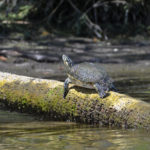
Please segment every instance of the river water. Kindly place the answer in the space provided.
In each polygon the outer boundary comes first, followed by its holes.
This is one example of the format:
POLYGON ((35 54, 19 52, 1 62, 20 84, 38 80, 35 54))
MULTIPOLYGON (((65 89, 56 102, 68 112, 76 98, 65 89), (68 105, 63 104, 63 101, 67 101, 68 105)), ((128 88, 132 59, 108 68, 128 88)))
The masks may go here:
MULTIPOLYGON (((108 128, 104 128, 96 126, 87 125, 79 124, 68 122, 63 122, 41 121, 36 116, 36 118, 27 114, 22 114, 20 113, 1 110, 0 113, 0 150, 15 150, 13 149, 20 150, 150 150, 150 131, 145 130, 141 129, 128 129, 108 128)), ((123 77, 121 76, 116 78, 115 83, 120 93, 125 93, 137 98, 139 98, 145 101, 150 102, 150 76, 138 76, 133 76, 123 77)))
POLYGON ((126 129, 106 128, 96 127, 88 125, 83 125, 79 124, 62 122, 42 121, 38 121, 33 117, 29 116, 26 114, 21 114, 14 112, 0 111, 0 149, 3 150, 15 150, 13 149, 20 150, 150 150, 150 131, 143 130, 137 129, 126 129))

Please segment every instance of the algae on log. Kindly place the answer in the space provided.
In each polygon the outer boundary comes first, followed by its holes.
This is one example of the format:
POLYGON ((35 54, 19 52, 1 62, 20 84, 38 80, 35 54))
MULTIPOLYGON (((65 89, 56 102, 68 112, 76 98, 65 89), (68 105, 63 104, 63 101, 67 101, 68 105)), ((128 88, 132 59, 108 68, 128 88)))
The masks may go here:
POLYGON ((70 86, 70 90, 66 98, 67 99, 63 99, 63 83, 58 81, 41 79, 34 78, 16 75, 13 74, 0 72, 0 97, 1 101, 7 103, 10 107, 15 105, 15 108, 20 109, 25 109, 30 108, 27 110, 34 110, 34 112, 42 112, 46 114, 51 118, 63 120, 68 120, 80 122, 96 124, 105 125, 120 126, 127 127, 150 128, 150 104, 130 97, 125 95, 114 92, 109 92, 107 97, 103 99, 100 98, 98 94, 94 90, 90 90, 73 86, 73 85, 70 86))

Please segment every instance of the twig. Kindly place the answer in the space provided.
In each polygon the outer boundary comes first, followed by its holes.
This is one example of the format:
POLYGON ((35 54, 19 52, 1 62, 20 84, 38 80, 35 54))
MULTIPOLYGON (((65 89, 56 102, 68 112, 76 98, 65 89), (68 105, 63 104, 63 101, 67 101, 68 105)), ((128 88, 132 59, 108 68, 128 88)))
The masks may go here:
POLYGON ((84 18, 85 19, 85 23, 88 28, 99 38, 102 38, 102 33, 103 31, 99 25, 93 23, 89 18, 86 13, 82 13, 75 5, 71 0, 68 0, 69 4, 73 7, 76 12, 80 14, 80 18, 84 18))
MULTIPOLYGON (((94 8, 94 13, 95 23, 97 24, 98 23, 97 14, 97 10, 98 9, 94 8)), ((94 2, 95 4, 95 0, 94 0, 94 2)))
POLYGON ((48 21, 50 21, 52 17, 59 7, 60 7, 64 0, 61 0, 57 6, 56 5, 56 9, 55 7, 52 12, 49 14, 47 18, 48 18, 48 21))

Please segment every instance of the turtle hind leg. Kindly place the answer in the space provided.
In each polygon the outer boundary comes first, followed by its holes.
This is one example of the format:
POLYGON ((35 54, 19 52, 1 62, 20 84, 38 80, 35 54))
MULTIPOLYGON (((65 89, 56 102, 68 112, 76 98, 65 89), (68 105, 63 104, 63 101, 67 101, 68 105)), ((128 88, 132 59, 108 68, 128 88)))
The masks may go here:
POLYGON ((70 82, 71 84, 71 80, 68 78, 67 78, 64 83, 64 91, 63 96, 64 100, 67 95, 69 90, 68 87, 70 82))
POLYGON ((99 93, 100 97, 100 98, 104 98, 106 95, 106 93, 104 89, 106 88, 104 87, 102 87, 99 83, 95 83, 94 86, 97 92, 99 93))

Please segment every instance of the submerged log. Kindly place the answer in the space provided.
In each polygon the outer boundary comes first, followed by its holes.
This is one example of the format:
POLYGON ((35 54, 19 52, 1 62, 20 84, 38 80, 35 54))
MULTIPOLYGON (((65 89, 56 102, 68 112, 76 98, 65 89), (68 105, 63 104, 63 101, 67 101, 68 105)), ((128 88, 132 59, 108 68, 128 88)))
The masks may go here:
POLYGON ((60 120, 67 120, 80 122, 85 123, 97 124, 102 125, 107 125, 123 127, 127 127, 150 128, 150 104, 137 99, 135 99, 126 95, 113 92, 109 92, 107 98, 101 99, 97 93, 93 90, 84 89, 84 88, 75 87, 72 85, 70 86, 70 90, 66 98, 67 99, 63 99, 63 83, 58 81, 33 78, 29 77, 21 76, 13 74, 0 72, 0 100, 11 107, 15 107, 15 109, 27 110, 30 112, 42 113, 47 114, 49 118, 54 118, 60 120))

